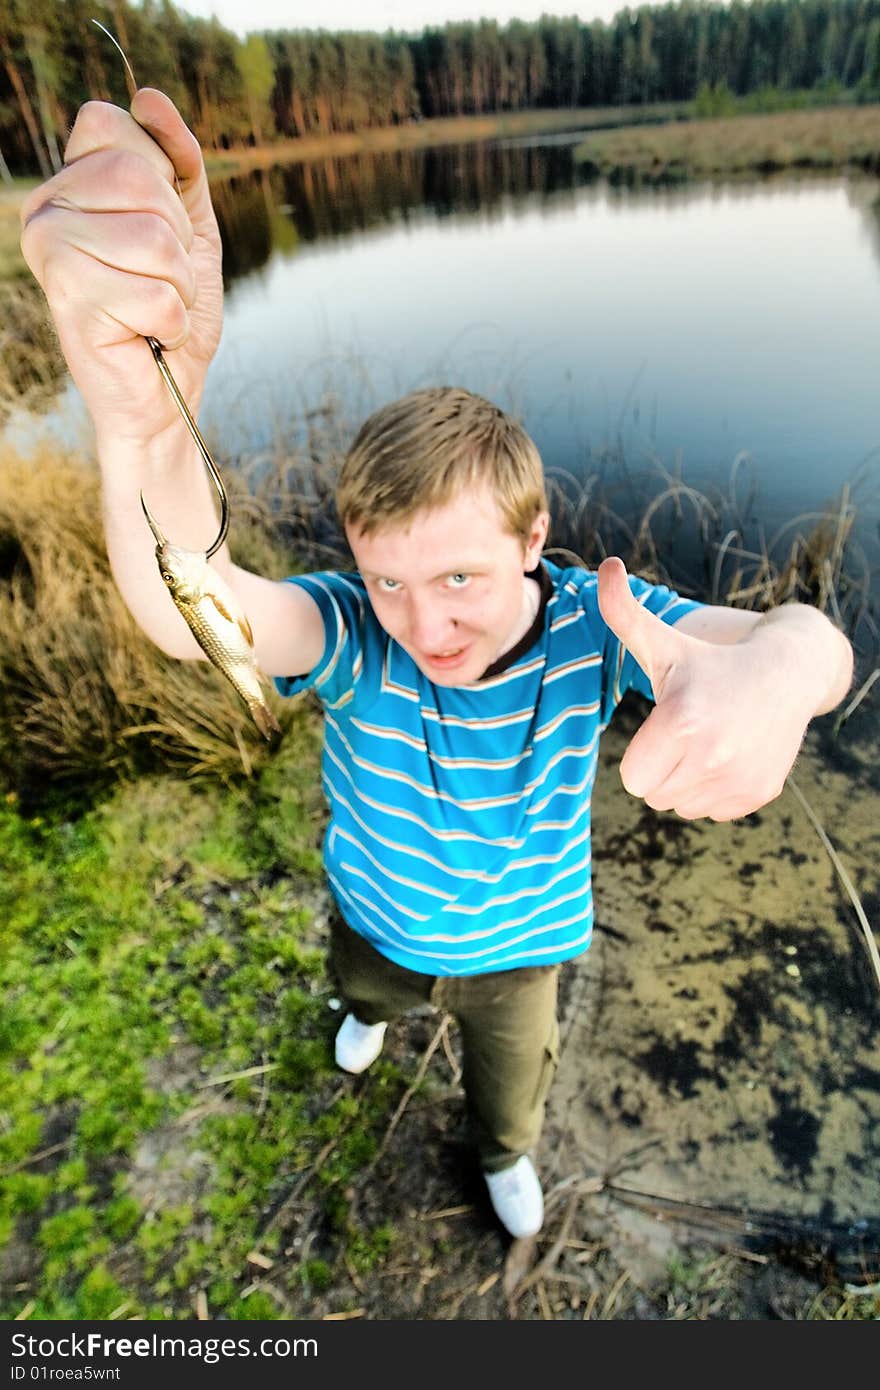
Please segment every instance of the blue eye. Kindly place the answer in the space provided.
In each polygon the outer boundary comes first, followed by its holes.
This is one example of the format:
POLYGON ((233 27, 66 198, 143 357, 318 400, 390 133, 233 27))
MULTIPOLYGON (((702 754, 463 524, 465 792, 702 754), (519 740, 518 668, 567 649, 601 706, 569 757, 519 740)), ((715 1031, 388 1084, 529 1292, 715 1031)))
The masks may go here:
POLYGON ((393 592, 400 587, 399 581, 385 578, 380 578, 377 582, 378 587, 384 592, 388 593, 393 592))
POLYGON ((449 576, 450 585, 455 588, 459 588, 463 587, 469 582, 470 576, 463 573, 455 573, 449 576))

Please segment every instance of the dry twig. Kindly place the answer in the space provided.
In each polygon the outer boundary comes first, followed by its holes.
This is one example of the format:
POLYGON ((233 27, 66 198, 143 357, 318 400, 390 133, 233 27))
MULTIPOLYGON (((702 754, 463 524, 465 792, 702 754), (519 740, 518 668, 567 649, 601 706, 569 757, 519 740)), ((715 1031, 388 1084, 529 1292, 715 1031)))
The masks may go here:
POLYGON ((573 1220, 579 1206, 581 1194, 580 1190, 576 1190, 571 1193, 559 1233, 549 1250, 531 1272, 509 1291, 508 1296, 510 1300, 517 1300, 531 1287, 551 1274, 568 1241, 573 1220))
POLYGON ((8 1165, 0 1170, 0 1177, 6 1177, 27 1167, 37 1163, 48 1157, 69 1147, 71 1141, 69 1138, 61 1142, 41 1150, 13 1164, 8 1165))
POLYGON ((814 811, 793 778, 789 776, 786 782, 796 796, 817 832, 850 898, 863 931, 869 956, 880 988, 880 953, 863 907, 850 877, 814 811))
POLYGON ((209 1078, 199 1083, 197 1088, 201 1089, 267 1073, 277 1069, 279 1063, 275 1062, 248 1068, 240 1071, 228 1073, 209 1078))
POLYGON ((630 1270, 624 1270, 618 1278, 609 1293, 599 1317, 603 1320, 610 1319, 614 1308, 625 1285, 632 1278, 630 1270))
POLYGON ((446 1035, 450 1021, 450 1014, 444 1014, 440 1024, 422 1057, 416 1076, 399 1103, 377 1152, 364 1173, 364 1177, 371 1173, 384 1155, 399 1122, 407 1106, 423 1081, 432 1057, 446 1035))

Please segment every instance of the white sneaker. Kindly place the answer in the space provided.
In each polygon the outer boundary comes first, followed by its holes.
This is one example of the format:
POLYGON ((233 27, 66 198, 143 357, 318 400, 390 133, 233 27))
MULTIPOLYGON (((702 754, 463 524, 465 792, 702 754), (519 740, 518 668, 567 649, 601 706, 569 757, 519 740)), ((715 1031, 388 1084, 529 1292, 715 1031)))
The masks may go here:
POLYGON ((512 1166, 495 1173, 483 1172, 495 1213, 512 1237, 519 1238, 535 1235, 542 1228, 544 1212, 542 1188, 531 1159, 524 1154, 512 1166))
POLYGON ((349 1012, 338 1031, 335 1040, 335 1059, 338 1066, 351 1073, 358 1074, 367 1069, 379 1055, 382 1050, 387 1022, 380 1022, 374 1025, 363 1024, 353 1014, 349 1012))

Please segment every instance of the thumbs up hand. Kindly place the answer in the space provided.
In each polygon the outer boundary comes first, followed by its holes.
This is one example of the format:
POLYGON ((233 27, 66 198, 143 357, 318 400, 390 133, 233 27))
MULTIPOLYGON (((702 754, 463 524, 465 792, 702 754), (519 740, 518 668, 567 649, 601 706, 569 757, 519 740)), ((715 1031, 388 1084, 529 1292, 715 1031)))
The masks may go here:
POLYGON ((846 642, 823 615, 802 605, 787 605, 765 616, 724 608, 703 608, 683 619, 680 627, 699 617, 701 631, 712 632, 714 640, 705 640, 664 622, 642 606, 632 594, 623 562, 615 557, 604 560, 598 571, 598 600, 603 619, 650 678, 656 705, 628 746, 619 768, 625 788, 656 810, 673 810, 684 819, 710 818, 721 822, 745 816, 779 796, 794 762, 810 719, 819 712, 836 673, 838 686, 846 674, 840 645, 846 642), (819 669, 822 694, 817 694, 816 656, 833 656, 840 670, 819 669))

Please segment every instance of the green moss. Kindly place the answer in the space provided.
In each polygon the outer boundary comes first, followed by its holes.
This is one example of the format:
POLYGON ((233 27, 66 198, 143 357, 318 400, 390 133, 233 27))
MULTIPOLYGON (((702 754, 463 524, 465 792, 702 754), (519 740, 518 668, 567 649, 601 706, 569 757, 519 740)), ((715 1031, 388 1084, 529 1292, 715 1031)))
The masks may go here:
POLYGON ((59 1165, 55 1175, 55 1184, 58 1191, 68 1190, 75 1191, 86 1183, 87 1175, 87 1164, 85 1158, 77 1157, 59 1165))
POLYGON ((43 1249, 56 1254, 73 1254, 77 1248, 82 1245, 84 1237, 90 1236, 95 1226, 95 1214, 91 1209, 84 1207, 73 1207, 48 1218, 42 1223, 37 1236, 38 1243, 43 1249))
POLYGON ((214 1277, 208 1286, 206 1291, 209 1307, 228 1309, 236 1304, 238 1291, 234 1280, 228 1277, 218 1278, 214 1277))
MULTIPOLYGON (((315 720, 304 713, 293 723, 302 740, 242 795, 227 788, 155 777, 119 786, 97 806, 75 811, 61 803, 25 816, 15 798, 0 801, 0 979, 5 1005, 0 1021, 1 1164, 8 1172, 0 1194, 0 1241, 24 1240, 34 1260, 27 1293, 0 1309, 12 1318, 28 1300, 34 1316, 68 1319, 115 1316, 190 1318, 193 1288, 206 1288, 212 1316, 274 1319, 283 1315, 278 1301, 258 1288, 246 1294, 251 1249, 279 1253, 287 1234, 266 1221, 304 1174, 332 1219, 326 1252, 310 1263, 305 1283, 312 1292, 331 1286, 336 1263, 351 1239, 345 1190, 387 1126, 402 1083, 394 1070, 381 1069, 364 1098, 341 1094, 331 1055, 324 954, 310 938, 313 918, 302 892, 313 893, 322 827, 315 720), (329 1138, 336 1141, 330 1157, 311 1171, 329 1138)), ((288 1270, 290 1297, 308 1299, 300 1272, 288 1270)), ((358 1258, 379 1258, 379 1245, 369 1245, 358 1258)))
POLYGON ((383 1224, 369 1233, 360 1233, 354 1236, 348 1246, 348 1257, 355 1270, 359 1273, 368 1273, 386 1260, 393 1246, 395 1233, 392 1225, 383 1224))
POLYGON ((78 1319, 105 1320, 115 1314, 118 1318, 123 1312, 130 1316, 136 1315, 136 1304, 132 1297, 119 1285, 103 1263, 89 1272, 79 1285, 75 1295, 76 1315, 78 1319))
POLYGON ((178 1014, 191 1041, 203 1047, 215 1047, 223 1037, 222 1021, 211 1008, 195 985, 186 985, 178 994, 176 1002, 178 1014))
POLYGON ((324 1041, 294 1037, 284 1041, 279 1048, 278 1059, 280 1080, 294 1090, 303 1088, 315 1077, 330 1074, 332 1067, 328 1047, 324 1041))
POLYGON ((229 1314, 230 1318, 241 1320, 279 1320, 283 1315, 276 1301, 270 1295, 258 1290, 234 1301, 231 1306, 229 1314))
POLYGON ((135 1242, 144 1258, 144 1269, 149 1277, 156 1277, 159 1271, 164 1268, 180 1241, 186 1234, 194 1218, 194 1207, 189 1203, 184 1203, 151 1212, 138 1229, 135 1242))
POLYGON ((321 1259, 312 1259, 305 1262, 301 1267, 301 1275, 303 1286, 307 1296, 313 1291, 320 1293, 330 1287, 333 1281, 333 1270, 327 1262, 321 1259))
POLYGON ((192 1284, 203 1279, 206 1269, 210 1267, 212 1252, 209 1244, 205 1241, 189 1238, 186 1242, 182 1253, 173 1265, 172 1277, 175 1288, 185 1290, 192 1284))
POLYGON ((129 1195, 123 1194, 109 1202, 104 1210, 103 1217, 106 1229, 116 1242, 122 1242, 130 1238, 138 1227, 142 1218, 141 1208, 136 1199, 129 1195))
POLYGON ((7 1176, 4 1181, 6 1185, 6 1199, 10 1214, 15 1215, 40 1211, 51 1191, 52 1183, 48 1176, 22 1172, 18 1172, 7 1176))

